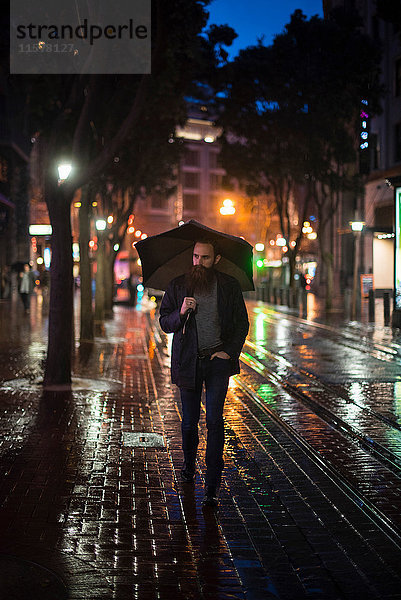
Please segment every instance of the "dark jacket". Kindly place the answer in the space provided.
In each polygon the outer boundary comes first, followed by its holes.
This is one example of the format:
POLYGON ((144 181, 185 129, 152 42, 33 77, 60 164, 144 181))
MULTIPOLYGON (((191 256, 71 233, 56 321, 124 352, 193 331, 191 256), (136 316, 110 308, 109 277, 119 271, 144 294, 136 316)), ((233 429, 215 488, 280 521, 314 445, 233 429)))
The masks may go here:
MULTIPOLYGON (((165 333, 174 333, 172 348, 171 371, 172 382, 181 387, 193 389, 195 385, 196 366, 198 346, 196 323, 194 315, 190 315, 185 326, 185 335, 183 331, 185 320, 180 315, 180 311, 184 297, 189 296, 185 284, 185 274, 174 279, 169 285, 163 298, 160 309, 160 325, 165 333)), ((218 310, 221 326, 221 336, 223 344, 223 350, 230 355, 231 367, 231 375, 239 372, 239 356, 249 329, 249 323, 246 309, 239 283, 232 277, 223 273, 216 271, 217 281, 217 296, 218 310)))

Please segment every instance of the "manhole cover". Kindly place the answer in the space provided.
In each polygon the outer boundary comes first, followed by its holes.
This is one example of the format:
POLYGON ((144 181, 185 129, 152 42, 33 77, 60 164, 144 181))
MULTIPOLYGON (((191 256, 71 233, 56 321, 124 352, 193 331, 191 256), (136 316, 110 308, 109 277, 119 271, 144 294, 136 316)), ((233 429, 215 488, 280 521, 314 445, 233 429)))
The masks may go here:
POLYGON ((6 555, 0 555, 0 598, 18 600, 66 600, 68 596, 66 587, 56 574, 40 565, 14 556, 6 555))
POLYGON ((164 448, 164 440, 163 435, 157 433, 141 432, 123 432, 123 445, 131 447, 145 447, 164 448))

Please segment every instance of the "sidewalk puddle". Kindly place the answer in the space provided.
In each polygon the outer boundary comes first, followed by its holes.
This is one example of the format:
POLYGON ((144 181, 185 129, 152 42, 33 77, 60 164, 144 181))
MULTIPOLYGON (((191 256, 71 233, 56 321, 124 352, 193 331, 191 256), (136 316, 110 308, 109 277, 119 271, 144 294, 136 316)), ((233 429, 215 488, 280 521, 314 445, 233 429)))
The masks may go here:
MULTIPOLYGON (((72 377, 71 389, 74 391, 88 390, 98 392, 103 392, 121 390, 122 382, 118 380, 104 379, 91 379, 72 377)), ((0 386, 0 390, 12 390, 35 391, 42 387, 43 382, 42 378, 31 379, 23 378, 19 378, 4 382, 0 386)), ((53 389, 57 389, 55 385, 53 389)))

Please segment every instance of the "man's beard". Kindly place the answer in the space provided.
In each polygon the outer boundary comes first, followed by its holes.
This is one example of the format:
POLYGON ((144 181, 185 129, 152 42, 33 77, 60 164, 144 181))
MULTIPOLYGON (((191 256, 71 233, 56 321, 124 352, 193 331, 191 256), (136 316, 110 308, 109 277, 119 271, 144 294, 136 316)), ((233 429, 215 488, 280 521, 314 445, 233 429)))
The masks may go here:
POLYGON ((197 265, 192 267, 191 271, 187 274, 186 279, 187 293, 192 296, 194 293, 203 294, 209 293, 212 289, 215 280, 215 276, 214 267, 206 268, 201 265, 197 265))

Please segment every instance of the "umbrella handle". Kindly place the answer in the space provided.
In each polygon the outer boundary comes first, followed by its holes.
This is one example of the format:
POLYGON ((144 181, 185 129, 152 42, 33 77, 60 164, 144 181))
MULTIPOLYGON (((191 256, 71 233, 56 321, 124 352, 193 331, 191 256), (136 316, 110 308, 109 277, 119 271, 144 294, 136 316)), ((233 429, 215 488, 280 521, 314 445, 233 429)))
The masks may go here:
POLYGON ((192 312, 193 314, 193 309, 189 309, 187 312, 187 315, 184 323, 183 330, 183 335, 185 335, 187 323, 192 312))

